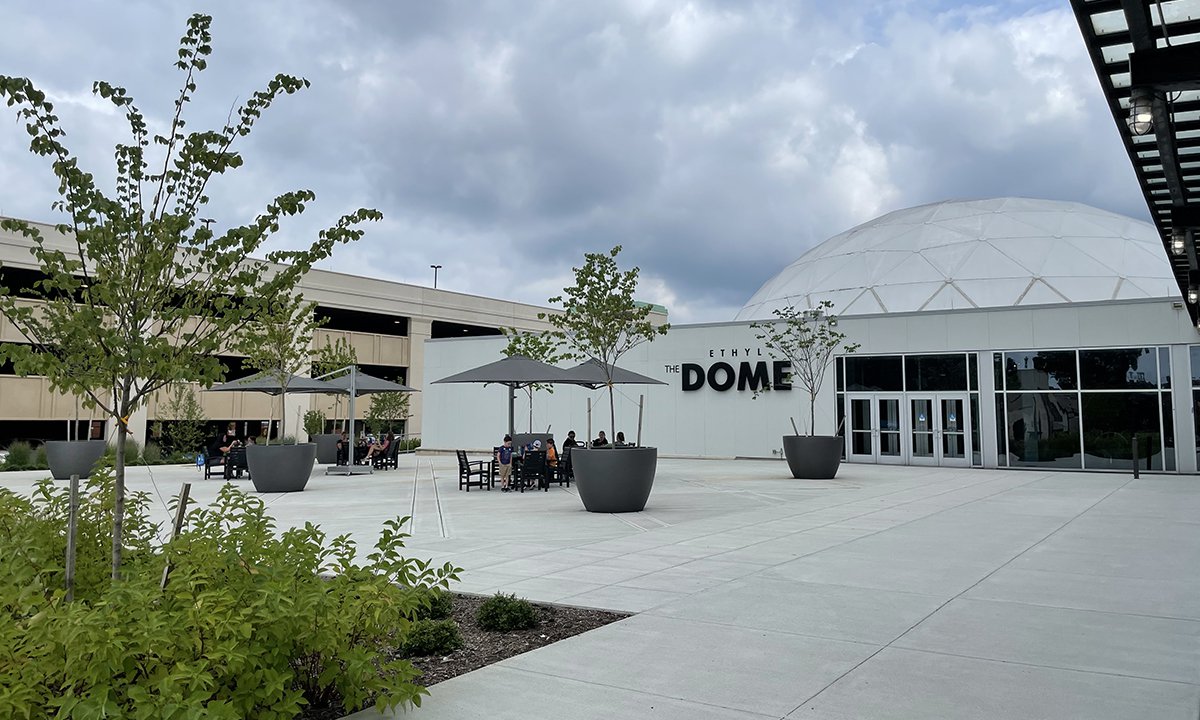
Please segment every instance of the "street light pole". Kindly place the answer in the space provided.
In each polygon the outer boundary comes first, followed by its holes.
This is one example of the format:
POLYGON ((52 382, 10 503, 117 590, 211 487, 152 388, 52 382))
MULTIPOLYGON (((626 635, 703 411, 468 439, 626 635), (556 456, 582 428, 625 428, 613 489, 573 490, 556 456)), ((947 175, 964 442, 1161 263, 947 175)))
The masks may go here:
POLYGON ((434 277, 433 288, 435 289, 437 288, 437 284, 438 270, 443 266, 439 264, 431 264, 430 266, 434 271, 434 277))

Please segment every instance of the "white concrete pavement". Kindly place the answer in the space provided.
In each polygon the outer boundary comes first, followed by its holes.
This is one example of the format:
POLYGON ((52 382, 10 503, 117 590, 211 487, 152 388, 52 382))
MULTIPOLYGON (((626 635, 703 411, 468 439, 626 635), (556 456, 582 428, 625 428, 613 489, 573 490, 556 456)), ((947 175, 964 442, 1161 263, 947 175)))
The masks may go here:
MULTIPOLYGON (((436 685, 424 707, 407 714, 422 718, 1045 718, 1198 718, 1200 702, 1200 477, 982 470, 845 465, 834 482, 792 480, 781 461, 661 460, 654 492, 643 514, 593 515, 583 511, 573 491, 554 487, 547 493, 459 492, 453 457, 407 456, 396 471, 352 478, 315 476, 304 493, 264 497, 281 527, 313 520, 332 535, 348 531, 368 546, 385 518, 412 514, 411 554, 464 567, 460 590, 479 593, 510 592, 536 600, 637 612, 634 617, 436 685)), ((200 480, 192 469, 132 469, 130 487, 167 496, 188 478, 199 502, 214 497, 220 483, 200 480)), ((22 491, 38 473, 0 474, 0 484, 22 491)), ((156 515, 166 519, 165 500, 156 499, 156 515)))

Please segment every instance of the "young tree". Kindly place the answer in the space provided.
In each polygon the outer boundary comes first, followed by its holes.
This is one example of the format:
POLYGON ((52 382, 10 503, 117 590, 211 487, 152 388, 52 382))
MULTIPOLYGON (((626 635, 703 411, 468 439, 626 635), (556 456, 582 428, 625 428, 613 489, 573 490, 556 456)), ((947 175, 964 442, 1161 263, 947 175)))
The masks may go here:
POLYGON ((615 259, 623 247, 617 245, 607 253, 586 253, 583 267, 573 268, 576 284, 563 290, 563 294, 550 298, 549 302, 562 304, 563 314, 539 313, 538 317, 550 323, 555 329, 546 333, 548 338, 565 347, 562 357, 566 359, 592 359, 603 367, 610 401, 610 433, 615 437, 615 399, 612 379, 615 366, 620 357, 633 348, 669 331, 668 323, 655 327, 648 319, 652 307, 634 300, 640 268, 621 271, 615 259))
POLYGON ((810 414, 808 434, 815 435, 815 403, 831 359, 840 346, 846 355, 855 352, 860 345, 846 342, 846 335, 837 330, 838 318, 830 313, 834 303, 823 299, 815 309, 799 309, 791 305, 773 310, 778 320, 752 323, 751 328, 757 331, 756 337, 765 343, 772 358, 790 360, 791 368, 790 380, 806 390, 810 414))
MULTIPOLYGON (((542 333, 527 332, 512 328, 501 328, 509 343, 501 352, 507 357, 518 355, 553 365, 570 358, 562 352, 562 346, 557 340, 542 333)), ((524 389, 527 394, 529 411, 529 432, 533 433, 532 416, 532 400, 534 391, 543 390, 553 394, 553 385, 534 383, 525 386, 524 389)))
MULTIPOLYGON (((326 338, 325 343, 318 351, 313 360, 312 374, 315 378, 349 366, 356 365, 358 361, 356 351, 344 337, 339 337, 333 344, 326 338)), ((336 425, 340 422, 342 395, 337 393, 334 397, 333 413, 336 425)))
POLYGON ((283 295, 270 300, 261 316, 242 329, 237 341, 237 348, 246 355, 246 365, 270 377, 280 389, 280 413, 279 440, 282 445, 286 434, 286 398, 288 389, 295 374, 311 365, 311 342, 313 333, 318 326, 314 303, 304 302, 301 296, 283 295))
POLYGON ((32 153, 48 159, 61 197, 53 206, 67 218, 57 229, 68 237, 67 248, 43 236, 37 226, 17 220, 3 220, 3 227, 28 237, 43 278, 26 290, 41 300, 35 307, 18 300, 13 288, 0 288, 0 310, 30 343, 3 345, 3 352, 19 373, 47 375, 53 389, 81 396, 88 407, 99 408, 117 422, 112 567, 114 579, 119 577, 124 511, 125 450, 128 418, 156 391, 174 382, 191 381, 210 386, 223 372, 216 355, 232 343, 244 324, 259 314, 266 299, 291 295, 303 275, 337 245, 362 236, 361 223, 383 217, 376 211, 362 208, 343 217, 305 249, 271 251, 261 260, 253 258, 286 217, 299 215, 316 196, 311 190, 281 193, 251 222, 216 233, 201 218, 209 200, 209 182, 244 163, 234 145, 277 100, 309 86, 305 79, 279 74, 247 99, 220 129, 186 132, 185 112, 211 53, 210 16, 192 15, 179 45, 177 67, 184 77, 164 132, 155 132, 124 87, 96 81, 92 92, 122 113, 129 125, 130 141, 116 146, 116 188, 103 192, 67 147, 53 104, 28 78, 0 76, 0 94, 25 122, 32 153))
POLYGON ((169 388, 168 398, 163 404, 159 416, 173 421, 169 427, 165 427, 163 433, 165 439, 174 453, 192 453, 205 447, 205 425, 207 418, 191 386, 185 383, 178 383, 169 388))
POLYGON ((372 432, 384 433, 393 431, 402 423, 410 417, 410 398, 408 393, 377 393, 372 395, 369 409, 366 416, 367 422, 372 432))

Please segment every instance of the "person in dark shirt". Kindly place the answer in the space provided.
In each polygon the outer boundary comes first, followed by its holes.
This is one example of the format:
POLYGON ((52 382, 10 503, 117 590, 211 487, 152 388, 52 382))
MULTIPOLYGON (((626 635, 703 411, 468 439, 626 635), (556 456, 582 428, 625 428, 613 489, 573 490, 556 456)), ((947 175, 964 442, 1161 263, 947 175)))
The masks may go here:
POLYGON ((576 432, 572 430, 568 432, 567 437, 562 444, 563 449, 568 448, 577 447, 579 444, 576 439, 576 432))
POLYGON ((598 436, 592 443, 592 447, 607 447, 609 443, 603 430, 600 430, 598 436))
POLYGON ((503 445, 496 451, 496 461, 498 464, 498 468, 501 487, 501 492, 509 492, 510 488, 510 480, 511 476, 513 451, 512 446, 512 437, 506 434, 503 439, 503 445))

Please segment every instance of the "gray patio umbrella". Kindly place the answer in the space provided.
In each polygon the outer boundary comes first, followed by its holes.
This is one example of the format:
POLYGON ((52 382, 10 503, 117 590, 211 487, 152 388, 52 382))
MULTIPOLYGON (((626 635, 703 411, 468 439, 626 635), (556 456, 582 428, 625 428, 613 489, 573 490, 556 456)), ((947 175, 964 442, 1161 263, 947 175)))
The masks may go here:
MULTIPOLYGON (((566 371, 575 383, 586 386, 592 389, 603 387, 607 384, 607 379, 603 365, 599 361, 589 360, 566 371)), ((663 381, 618 367, 614 367, 612 380, 613 384, 652 384, 663 385, 668 384, 663 381)))
MULTIPOLYGON (((576 383, 594 389, 607 386, 608 380, 603 364, 594 359, 590 359, 566 371, 576 383)), ((612 369, 612 384, 646 384, 667 385, 663 381, 615 366, 612 369)), ((639 417, 637 435, 637 444, 641 443, 641 409, 639 400, 639 417)), ((588 426, 587 431, 590 440, 591 432, 591 407, 589 403, 588 412, 588 426)))
POLYGON ((551 384, 555 383, 578 384, 565 370, 521 355, 514 355, 503 359, 432 382, 436 383, 492 383, 506 385, 509 389, 508 407, 509 435, 515 434, 515 390, 534 384, 551 384))
MULTIPOLYGON (((212 392, 227 392, 244 391, 261 392, 271 395, 281 395, 284 391, 277 378, 265 372, 261 372, 252 376, 220 384, 206 390, 212 392)), ((309 377, 289 374, 287 393, 299 393, 303 394, 340 392, 340 389, 327 382, 309 377)), ((281 407, 281 442, 287 419, 283 417, 284 411, 281 407)))
MULTIPOLYGON (((355 373, 354 381, 355 395, 360 396, 364 394, 398 392, 419 392, 416 388, 372 376, 359 371, 355 373)), ((327 381, 329 385, 337 387, 339 392, 349 393, 351 385, 351 377, 349 373, 327 381)))

